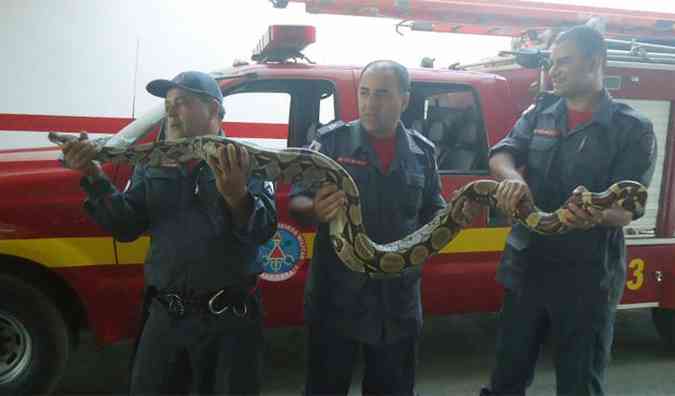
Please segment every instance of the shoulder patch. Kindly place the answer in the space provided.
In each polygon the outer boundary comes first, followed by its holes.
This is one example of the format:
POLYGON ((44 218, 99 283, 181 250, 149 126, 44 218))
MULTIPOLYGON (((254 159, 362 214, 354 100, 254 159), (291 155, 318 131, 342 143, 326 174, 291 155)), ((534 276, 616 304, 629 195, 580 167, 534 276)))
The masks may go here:
POLYGON ((329 133, 339 129, 347 124, 343 121, 337 120, 322 127, 318 129, 317 130, 317 136, 322 136, 329 133))
POLYGON ((529 113, 533 110, 535 109, 536 105, 533 103, 521 113, 521 116, 525 115, 529 113))

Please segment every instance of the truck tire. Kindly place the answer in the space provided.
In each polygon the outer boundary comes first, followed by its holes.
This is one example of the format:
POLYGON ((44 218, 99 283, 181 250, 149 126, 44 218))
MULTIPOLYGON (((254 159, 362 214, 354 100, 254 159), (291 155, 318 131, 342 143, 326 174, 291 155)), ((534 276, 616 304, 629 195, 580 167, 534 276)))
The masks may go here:
POLYGON ((657 331, 657 332, 664 342, 668 350, 675 351, 675 310, 660 308, 652 308, 652 319, 657 331))
POLYGON ((15 395, 47 394, 54 391, 65 370, 70 349, 68 328, 60 312, 42 292, 16 277, 0 275, 0 394, 15 395))

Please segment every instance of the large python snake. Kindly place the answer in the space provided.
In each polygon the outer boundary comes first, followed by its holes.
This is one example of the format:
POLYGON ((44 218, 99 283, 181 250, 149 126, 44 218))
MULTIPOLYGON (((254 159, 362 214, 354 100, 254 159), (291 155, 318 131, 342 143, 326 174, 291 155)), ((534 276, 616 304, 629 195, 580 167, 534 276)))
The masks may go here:
MULTIPOLYGON (((92 140, 97 150, 96 159, 101 162, 118 162, 159 166, 164 161, 184 162, 194 159, 205 159, 216 154, 219 147, 231 143, 239 147, 244 146, 250 154, 250 175, 269 181, 280 181, 314 189, 327 182, 334 183, 346 193, 347 203, 329 225, 330 238, 338 256, 349 269, 375 276, 396 276, 408 269, 421 266, 431 256, 437 253, 451 241, 467 223, 462 210, 463 204, 467 199, 484 206, 496 206, 495 192, 499 184, 492 180, 479 180, 469 183, 457 191, 449 201, 447 207, 437 212, 434 218, 424 226, 400 240, 384 244, 375 243, 368 236, 363 222, 358 189, 353 179, 345 169, 330 158, 318 152, 304 148, 268 149, 219 136, 201 136, 197 137, 135 145, 127 148, 118 148, 104 145, 109 137, 92 140)), ((603 193, 582 192, 573 194, 563 206, 554 212, 548 213, 540 211, 529 197, 521 200, 513 217, 537 233, 549 235, 562 234, 571 230, 561 220, 567 213, 569 203, 574 203, 583 208, 606 208, 616 204, 638 216, 644 212, 647 195, 645 187, 634 181, 621 181, 611 186, 603 193)), ((49 140, 59 145, 75 139, 84 139, 86 135, 79 136, 50 133, 49 140)))

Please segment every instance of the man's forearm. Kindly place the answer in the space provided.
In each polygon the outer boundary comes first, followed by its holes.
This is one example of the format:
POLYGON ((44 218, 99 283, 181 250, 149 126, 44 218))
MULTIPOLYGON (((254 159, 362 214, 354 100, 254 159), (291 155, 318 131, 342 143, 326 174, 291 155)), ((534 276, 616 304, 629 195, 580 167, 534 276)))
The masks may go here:
POLYGON ((518 171, 515 165, 515 161, 511 153, 505 152, 498 152, 492 156, 489 161, 490 172, 498 181, 507 180, 516 180, 525 181, 521 174, 518 171))
POLYGON ((253 212, 254 203, 254 199, 252 195, 247 192, 246 195, 235 204, 230 206, 230 208, 234 222, 237 227, 243 227, 247 225, 250 219, 253 212))
POLYGON ((81 185, 87 195, 84 205, 86 212, 102 227, 112 233, 117 240, 125 242, 134 240, 147 229, 148 221, 142 200, 145 196, 143 184, 133 183, 126 193, 119 193, 103 172, 99 172, 93 176, 84 176, 81 181, 81 185), (134 201, 136 205, 131 204, 130 199, 134 201))
POLYGON ((611 208, 605 209, 602 213, 602 220, 600 223, 600 225, 611 227, 622 227, 627 225, 633 220, 633 216, 631 212, 626 210, 622 208, 611 208))

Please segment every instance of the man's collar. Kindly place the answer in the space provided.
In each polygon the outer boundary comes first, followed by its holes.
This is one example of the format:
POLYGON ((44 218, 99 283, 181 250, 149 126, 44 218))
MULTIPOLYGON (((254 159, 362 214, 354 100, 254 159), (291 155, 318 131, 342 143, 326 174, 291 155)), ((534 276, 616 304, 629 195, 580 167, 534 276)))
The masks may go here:
MULTIPOLYGON (((612 97, 606 89, 603 89, 600 100, 595 107, 593 112, 592 121, 596 122, 606 128, 609 128, 612 116, 612 97)), ((565 98, 560 98, 560 99, 543 110, 542 109, 542 114, 550 114, 557 118, 561 117, 567 113, 567 107, 565 98)))
MULTIPOLYGON (((368 137, 368 133, 361 125, 360 121, 356 122, 357 126, 349 132, 354 135, 351 137, 353 142, 350 148, 350 155, 353 155, 363 150, 366 150, 371 146, 368 137)), ((396 130, 396 141, 399 142, 404 141, 406 150, 415 154, 423 155, 424 153, 412 136, 410 132, 408 132, 402 122, 399 120, 396 130)))

